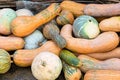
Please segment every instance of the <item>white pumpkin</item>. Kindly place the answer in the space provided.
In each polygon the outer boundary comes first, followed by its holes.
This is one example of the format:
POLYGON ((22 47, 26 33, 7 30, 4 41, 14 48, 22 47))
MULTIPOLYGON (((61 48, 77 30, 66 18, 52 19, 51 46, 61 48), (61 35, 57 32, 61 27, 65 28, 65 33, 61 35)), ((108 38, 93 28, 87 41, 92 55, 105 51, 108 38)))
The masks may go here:
POLYGON ((29 35, 24 38, 25 42, 25 44, 24 48, 27 49, 33 49, 38 48, 40 43, 43 43, 41 42, 45 39, 42 33, 38 30, 34 31, 33 33, 29 35))
POLYGON ((58 79, 58 77, 60 74, 62 69, 62 65, 61 61, 59 57, 53 53, 49 52, 42 52, 38 54, 34 59, 31 66, 32 73, 35 78, 39 80, 55 80, 57 77, 58 79))
POLYGON ((25 8, 21 9, 18 9, 16 12, 17 16, 33 16, 33 13, 28 9, 23 9, 25 8))

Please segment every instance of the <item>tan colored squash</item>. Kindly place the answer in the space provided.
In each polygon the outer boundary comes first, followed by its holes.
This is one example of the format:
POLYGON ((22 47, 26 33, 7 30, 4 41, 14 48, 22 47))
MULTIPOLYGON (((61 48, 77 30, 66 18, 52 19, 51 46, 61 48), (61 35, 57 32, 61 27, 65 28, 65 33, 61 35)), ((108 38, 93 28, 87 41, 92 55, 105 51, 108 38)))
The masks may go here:
POLYGON ((55 55, 59 55, 61 49, 52 41, 48 41, 45 43, 40 47, 36 49, 30 50, 26 50, 24 49, 15 51, 14 55, 13 56, 14 63, 18 66, 23 67, 31 66, 31 64, 33 60, 35 57, 36 56, 41 52, 46 51, 48 51, 57 54, 55 55))
POLYGON ((96 53, 86 54, 89 56, 100 60, 104 60, 112 58, 120 58, 120 47, 118 47, 110 51, 103 53, 96 53))
POLYGON ((120 71, 112 70, 91 70, 87 72, 84 77, 84 80, 120 80, 120 71))
POLYGON ((72 12, 75 17, 77 17, 84 14, 83 12, 84 8, 86 5, 87 4, 78 3, 74 1, 63 1, 60 5, 62 9, 63 10, 67 10, 72 12))
POLYGON ((85 6, 84 10, 84 14, 96 17, 100 17, 107 16, 105 17, 110 16, 115 16, 120 15, 120 3, 115 3, 117 4, 89 4, 85 6))
POLYGON ((11 24, 12 26, 12 33, 17 36, 22 37, 26 36, 30 34, 34 31, 40 26, 48 22, 54 18, 58 15, 61 9, 58 3, 52 3, 49 7, 40 12, 34 16, 20 16, 14 19, 11 24))
POLYGON ((91 39, 87 40, 89 39, 78 38, 74 38, 72 35, 72 27, 73 29, 72 25, 68 24, 62 27, 64 28, 61 29, 61 33, 60 33, 66 41, 67 45, 66 44, 66 48, 74 52, 79 53, 89 53, 102 52, 106 52, 111 50, 115 48, 116 48, 119 43, 119 38, 117 34, 118 33, 112 32, 106 32, 102 33, 94 39, 91 39))
POLYGON ((4 36, 0 36, 0 48, 2 49, 6 49, 4 50, 10 51, 14 50, 21 49, 23 48, 25 43, 23 38, 18 37, 14 36, 6 36, 8 37, 4 36))
POLYGON ((99 24, 99 27, 101 31, 111 31, 120 32, 120 16, 116 16, 102 20, 99 24))

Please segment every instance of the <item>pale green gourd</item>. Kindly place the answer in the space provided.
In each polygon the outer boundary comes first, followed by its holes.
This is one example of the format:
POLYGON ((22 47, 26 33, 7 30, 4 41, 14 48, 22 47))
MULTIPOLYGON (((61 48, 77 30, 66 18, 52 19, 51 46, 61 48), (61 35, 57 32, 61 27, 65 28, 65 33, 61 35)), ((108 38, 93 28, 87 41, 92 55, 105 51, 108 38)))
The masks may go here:
POLYGON ((35 31, 31 34, 27 36, 24 38, 25 42, 25 44, 24 48, 27 49, 35 49, 39 47, 40 45, 39 44, 43 42, 45 38, 44 37, 42 33, 38 30, 35 31))
POLYGON ((16 13, 13 9, 9 8, 4 8, 0 10, 0 33, 6 35, 10 34, 11 32, 11 24, 12 20, 16 18, 16 13))
POLYGON ((22 8, 24 9, 20 9, 16 10, 17 17, 18 16, 33 16, 33 13, 28 9, 22 8))

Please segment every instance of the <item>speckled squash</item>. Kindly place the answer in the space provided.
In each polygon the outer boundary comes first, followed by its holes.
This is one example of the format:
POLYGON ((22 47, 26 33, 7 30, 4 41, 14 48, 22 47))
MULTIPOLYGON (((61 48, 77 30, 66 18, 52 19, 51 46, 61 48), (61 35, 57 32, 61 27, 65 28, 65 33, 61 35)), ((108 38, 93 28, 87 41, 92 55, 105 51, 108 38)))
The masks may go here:
POLYGON ((32 73, 35 78, 39 80, 56 80, 54 79, 58 78, 59 74, 60 75, 62 68, 62 63, 59 57, 53 53, 49 52, 42 52, 38 54, 34 59, 32 63, 31 70, 32 68, 32 73))
POLYGON ((60 31, 57 25, 56 26, 53 22, 49 22, 48 25, 47 23, 43 29, 43 32, 44 36, 48 39, 52 39, 60 48, 64 48, 66 45, 66 41, 59 33, 60 31))
POLYGON ((11 24, 12 20, 16 18, 16 13, 13 9, 9 8, 4 8, 0 10, 0 33, 6 35, 10 34, 11 32, 11 24))
POLYGON ((90 38, 94 38, 98 36, 100 32, 98 25, 98 23, 96 19, 90 16, 86 15, 81 15, 83 16, 78 16, 80 17, 76 18, 73 24, 73 32, 75 36, 76 37, 80 37, 89 39, 90 38))
POLYGON ((0 49, 0 74, 4 74, 5 73, 10 69, 11 65, 11 59, 9 53, 3 49, 0 49))
POLYGON ((72 24, 73 24, 74 20, 74 16, 73 15, 70 11, 66 10, 62 10, 62 11, 59 16, 58 16, 56 20, 59 25, 72 24))
POLYGON ((81 76, 81 72, 80 69, 69 65, 63 61, 62 60, 63 65, 63 69, 64 75, 66 80, 80 80, 81 76))
POLYGON ((103 61, 102 60, 98 60, 94 58, 84 55, 81 55, 77 57, 81 60, 82 64, 82 67, 81 65, 80 69, 82 72, 86 72, 90 70, 118 70, 119 72, 120 68, 120 65, 117 63, 120 63, 120 59, 119 58, 115 58, 107 59, 103 61))
POLYGON ((71 52, 65 49, 61 50, 60 54, 60 58, 66 62, 68 64, 72 66, 79 67, 82 65, 81 61, 71 52))

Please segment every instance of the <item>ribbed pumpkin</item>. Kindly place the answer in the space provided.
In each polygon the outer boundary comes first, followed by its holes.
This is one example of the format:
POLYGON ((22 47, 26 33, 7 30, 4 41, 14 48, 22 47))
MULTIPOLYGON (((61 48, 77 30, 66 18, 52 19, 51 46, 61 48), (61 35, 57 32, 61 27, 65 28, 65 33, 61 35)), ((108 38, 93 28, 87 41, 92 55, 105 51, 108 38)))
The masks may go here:
POLYGON ((10 56, 8 52, 2 49, 0 49, 0 74, 3 74, 7 72, 10 68, 11 64, 11 60, 10 56))
POLYGON ((74 20, 74 16, 73 15, 70 11, 66 10, 62 10, 62 11, 59 16, 58 16, 56 20, 59 25, 72 24, 73 24, 74 20))

